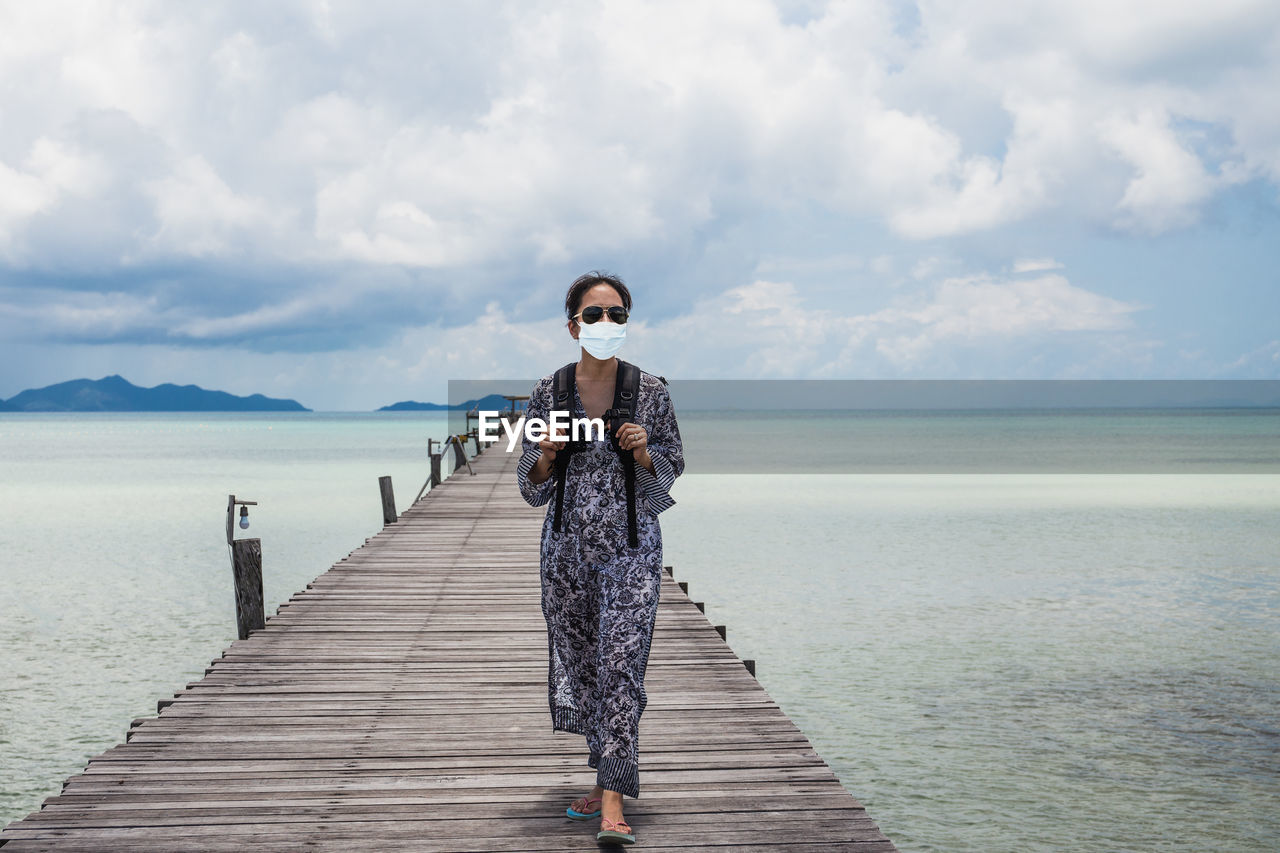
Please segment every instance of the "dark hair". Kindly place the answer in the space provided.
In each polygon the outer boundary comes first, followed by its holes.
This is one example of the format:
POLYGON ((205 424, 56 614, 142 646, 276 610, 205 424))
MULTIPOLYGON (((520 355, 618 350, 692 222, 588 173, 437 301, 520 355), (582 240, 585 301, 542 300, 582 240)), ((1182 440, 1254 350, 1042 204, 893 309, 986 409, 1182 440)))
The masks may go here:
POLYGON ((593 270, 578 277, 570 286, 565 299, 565 308, 567 316, 571 319, 577 314, 583 297, 587 291, 599 284, 604 284, 613 288, 618 294, 628 312, 631 310, 632 302, 630 293, 627 287, 620 277, 601 271, 593 270))

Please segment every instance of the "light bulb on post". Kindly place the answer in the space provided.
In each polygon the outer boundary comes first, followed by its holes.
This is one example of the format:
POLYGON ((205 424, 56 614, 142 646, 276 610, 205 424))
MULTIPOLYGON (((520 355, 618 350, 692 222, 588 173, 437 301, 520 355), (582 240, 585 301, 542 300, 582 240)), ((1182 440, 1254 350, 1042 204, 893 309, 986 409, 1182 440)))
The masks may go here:
POLYGON ((240 518, 239 525, 241 529, 248 529, 249 527, 248 511, 247 506, 241 505, 240 510, 240 518))

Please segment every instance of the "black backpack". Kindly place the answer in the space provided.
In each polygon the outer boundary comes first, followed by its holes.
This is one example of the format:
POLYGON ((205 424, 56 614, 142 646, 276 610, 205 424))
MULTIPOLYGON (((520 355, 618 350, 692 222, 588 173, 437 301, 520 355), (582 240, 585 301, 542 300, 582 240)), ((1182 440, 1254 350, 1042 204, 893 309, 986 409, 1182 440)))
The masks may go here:
MULTIPOLYGON (((633 548, 638 546, 636 511, 634 451, 620 449, 615 432, 624 422, 633 421, 642 371, 634 365, 619 359, 613 405, 604 415, 607 436, 624 467, 628 526, 628 545, 633 548)), ((561 512, 568 466, 573 453, 588 448, 585 441, 570 441, 558 452, 554 463, 556 482, 553 528, 558 534, 562 528, 561 512)), ((552 410, 571 410, 576 372, 576 361, 558 369, 554 375, 552 410)))

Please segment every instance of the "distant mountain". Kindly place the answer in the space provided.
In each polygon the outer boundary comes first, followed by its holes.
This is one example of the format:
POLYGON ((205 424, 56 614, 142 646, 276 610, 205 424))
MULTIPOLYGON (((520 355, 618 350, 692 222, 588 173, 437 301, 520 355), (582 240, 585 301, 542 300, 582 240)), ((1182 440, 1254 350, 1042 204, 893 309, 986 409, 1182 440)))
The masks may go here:
POLYGON ((386 406, 382 407, 376 410, 380 412, 403 411, 446 411, 452 408, 447 405, 429 402, 406 401, 402 401, 386 406))
POLYGON ((404 401, 380 408, 376 411, 447 411, 454 410, 467 411, 473 409, 496 410, 505 410, 510 403, 501 395, 491 394, 477 400, 470 400, 454 406, 429 402, 404 401))
POLYGON ((311 411, 293 400, 269 398, 259 394, 242 397, 219 391, 206 390, 194 385, 179 386, 167 383, 149 389, 136 386, 116 374, 99 380, 79 379, 21 392, 3 404, 12 411, 41 412, 135 411, 142 412, 249 411, 311 411))

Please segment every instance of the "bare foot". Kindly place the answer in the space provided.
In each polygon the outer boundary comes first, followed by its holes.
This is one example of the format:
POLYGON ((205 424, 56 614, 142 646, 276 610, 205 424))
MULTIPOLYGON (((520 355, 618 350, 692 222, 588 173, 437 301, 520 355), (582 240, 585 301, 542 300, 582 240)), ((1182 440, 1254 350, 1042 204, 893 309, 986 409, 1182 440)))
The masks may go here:
POLYGON ((581 814, 589 814, 602 806, 600 802, 602 798, 605 790, 599 786, 595 786, 589 794, 575 801, 570 805, 573 809, 581 814), (591 803, 586 801, 591 799, 591 803))
POLYGON ((602 828, 604 828, 603 819, 608 819, 615 822, 623 821, 623 796, 621 792, 609 790, 603 790, 602 815, 602 828))

